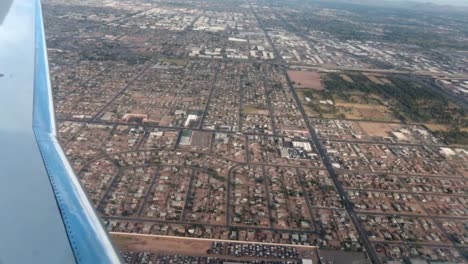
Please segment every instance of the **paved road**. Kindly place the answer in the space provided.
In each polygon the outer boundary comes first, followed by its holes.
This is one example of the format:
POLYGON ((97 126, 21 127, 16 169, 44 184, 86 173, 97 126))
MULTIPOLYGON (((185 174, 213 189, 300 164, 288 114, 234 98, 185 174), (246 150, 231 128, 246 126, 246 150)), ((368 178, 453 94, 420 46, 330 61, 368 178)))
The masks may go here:
MULTIPOLYGON (((374 244, 380 243, 385 244, 403 245, 416 246, 416 247, 421 246, 437 247, 446 248, 453 248, 453 247, 457 248, 461 248, 465 249, 468 248, 468 245, 458 245, 454 246, 451 244, 444 243, 446 244, 439 243, 419 242, 412 242, 398 241, 376 240, 371 242, 374 244)), ((452 262, 447 262, 450 263, 454 263, 452 262)))
POLYGON ((132 78, 128 84, 127 84, 116 93, 97 113, 93 116, 91 120, 94 121, 101 117, 102 113, 120 96, 127 90, 131 87, 132 84, 150 68, 157 63, 158 59, 156 59, 148 63, 143 70, 138 73, 137 74, 137 75, 132 78))
POLYGON ((441 196, 445 196, 464 197, 468 197, 468 193, 462 193, 464 194, 458 193, 453 193, 447 194, 449 193, 431 192, 419 192, 400 190, 392 190, 372 189, 363 189, 351 187, 347 187, 346 189, 350 191, 357 191, 370 192, 391 193, 405 194, 416 195, 422 195, 441 196))
MULTIPOLYGON (((106 104, 106 105, 101 108, 91 119, 91 121, 95 121, 99 119, 104 111, 120 96, 131 87, 134 82, 141 76, 146 73, 146 71, 156 64, 163 56, 168 50, 170 50, 172 45, 176 43, 180 39, 182 35, 177 35, 158 56, 156 56, 145 66, 143 70, 138 73, 132 78, 128 84, 127 84, 112 97, 106 104)), ((184 30, 185 33, 188 29, 188 28, 184 30)))
POLYGON ((273 89, 270 81, 266 78, 265 73, 261 72, 260 74, 262 78, 262 80, 264 84, 265 94, 265 98, 267 103, 267 107, 268 107, 271 125, 273 134, 276 135, 277 135, 277 131, 276 124, 274 118, 275 115, 274 112, 271 101, 271 97, 270 94, 272 90, 273 89))
MULTIPOLYGON (((364 229, 359 220, 352 203, 341 183, 336 172, 333 168, 320 139, 311 125, 303 107, 294 88, 286 72, 287 64, 281 60, 281 57, 266 31, 263 24, 249 2, 249 4, 259 24, 264 31, 268 41, 271 45, 275 54, 275 63, 281 66, 288 83, 288 86, 292 94, 309 132, 314 146, 317 152, 321 158, 326 169, 329 173, 339 194, 342 198, 344 206, 357 230, 368 255, 373 263, 381 263, 377 255, 372 246, 373 241, 369 240, 364 229)), ((226 198, 226 225, 214 225, 203 223, 208 226, 231 227, 231 183, 233 170, 239 166, 246 165, 253 165, 262 166, 263 173, 265 180, 265 189, 267 197, 270 197, 268 186, 268 179, 266 176, 264 166, 275 166, 275 164, 240 162, 236 162, 237 165, 230 168, 228 175, 226 198)), ((90 123, 115 125, 117 124, 130 125, 126 123, 112 122, 107 122, 98 120, 104 111, 159 59, 157 58, 150 63, 140 72, 126 85, 114 95, 112 99, 94 115, 92 119, 86 121, 80 120, 62 119, 72 121, 90 123)), ((107 219, 144 222, 194 224, 193 222, 184 221, 185 207, 180 221, 173 221, 159 220, 137 217, 103 217, 107 219)), ((217 69, 215 75, 200 123, 199 128, 194 130, 202 130, 204 120, 205 120, 209 104, 213 95, 218 74, 217 69)), ((245 226, 245 228, 261 230, 292 232, 315 233, 317 230, 277 229, 273 228, 273 223, 270 221, 270 227, 257 227, 245 226)), ((107 190, 98 204, 98 208, 102 208, 104 201, 108 198, 110 191, 121 174, 120 169, 112 180, 110 186, 107 190)), ((416 74, 402 71, 384 70, 343 68, 335 67, 334 69, 395 73, 416 74)), ((143 211, 143 207, 146 203, 152 187, 156 181, 157 175, 154 175, 151 182, 148 190, 145 196, 144 202, 137 212, 139 217, 143 211)), ((309 202, 310 198, 303 187, 303 179, 298 175, 300 183, 306 199, 309 212, 313 208, 309 202)), ((369 142, 358 142, 368 144, 383 144, 390 145, 395 144, 413 146, 427 146, 423 144, 387 143, 369 142)), ((145 127, 163 128, 172 130, 181 128, 159 126, 145 125, 145 127)), ((190 196, 190 190, 193 183, 193 172, 192 174, 186 199, 190 196)), ((273 115, 273 111, 270 100, 267 98, 271 118, 273 115)), ((213 132, 237 133, 234 131, 205 130, 213 132)), ((285 165, 283 167, 301 168, 304 166, 285 165)), ((270 206, 268 199, 268 208, 270 220, 272 218, 270 206)), ((371 214, 392 215, 394 213, 368 213, 371 214)), ((264 75, 262 76, 268 88, 270 85, 264 75)), ((246 135, 267 135, 254 133, 243 133, 246 135)), ((272 125, 274 133, 276 134, 276 130, 273 118, 272 125)), ((458 217, 443 217, 451 219, 461 219, 458 217)), ((335 140, 335 142, 350 142, 343 140, 335 140)), ((139 148, 143 138, 137 146, 139 148)), ((416 244, 421 245, 424 243, 417 243, 416 244)), ((432 216, 434 219, 439 217, 432 216)))
POLYGON ((343 201, 343 204, 349 215, 360 237, 367 254, 372 262, 375 263, 380 264, 381 262, 377 255, 368 238, 366 232, 362 226, 356 214, 353 209, 353 205, 350 199, 341 184, 336 173, 333 168, 324 148, 314 130, 310 124, 304 109, 291 82, 285 71, 288 84, 292 94, 298 106, 298 108, 302 115, 311 136, 313 142, 317 151, 323 162, 337 190, 343 201))
POLYGON ((411 218, 418 217, 422 217, 426 218, 431 217, 435 219, 445 219, 462 220, 466 220, 467 218, 468 217, 449 216, 443 215, 437 216, 425 214, 406 213, 398 212, 380 212, 360 211, 354 211, 360 215, 367 215, 386 216, 407 217, 413 217, 411 218))
POLYGON ((369 141, 353 140, 332 139, 320 138, 322 137, 318 138, 323 141, 333 142, 342 143, 358 144, 379 145, 383 145, 390 146, 394 145, 401 146, 424 147, 447 147, 447 145, 443 144, 430 144, 418 143, 388 142, 369 141))
POLYGON ((203 128, 203 124, 205 120, 206 116, 208 112, 209 106, 209 102, 210 104, 213 95, 216 88, 216 84, 218 77, 219 71, 219 67, 216 67, 215 73, 212 84, 210 89, 208 98, 202 114, 202 116, 200 120, 199 129, 201 129, 203 128))
MULTIPOLYGON (((234 227, 239 228, 243 228, 253 230, 263 230, 275 232, 284 232, 292 234, 297 233, 315 234, 314 230, 307 229, 301 230, 303 229, 288 229, 265 227, 241 225, 214 224, 204 223, 200 223, 187 221, 167 220, 160 220, 152 218, 136 217, 107 216, 101 216, 105 220, 114 220, 134 222, 140 222, 159 223, 172 224, 193 225, 202 224, 205 226, 214 227, 229 228, 234 227)), ((236 241, 231 241, 234 242, 236 241)))
POLYGON ((314 227, 314 230, 317 232, 319 229, 317 221, 314 221, 314 217, 312 213, 313 207, 311 203, 313 194, 312 192, 309 194, 305 187, 305 180, 303 176, 301 174, 298 168, 296 168, 296 175, 298 180, 300 184, 301 190, 305 199, 309 214, 310 219, 314 227))
MULTIPOLYGON (((170 130, 181 130, 186 128, 182 126, 165 126, 152 124, 148 123, 141 125, 141 124, 122 122, 115 121, 93 120, 82 119, 70 118, 57 118, 57 122, 65 122, 65 121, 77 123, 88 124, 109 125, 109 126, 113 125, 132 126, 139 126, 147 128, 154 128, 170 130)), ((199 131, 219 133, 235 134, 239 133, 236 131, 224 130, 216 129, 190 128, 190 130, 199 131)), ((248 135, 257 136, 280 137, 285 137, 282 135, 275 135, 262 133, 250 132, 244 132, 241 134, 248 135)), ((74 134, 79 134, 80 130, 79 132, 74 134)))
MULTIPOLYGON (((352 207, 352 203, 338 179, 338 177, 334 170, 328 157, 320 141, 310 123, 308 118, 289 77, 286 71, 287 67, 283 67, 284 74, 287 80, 289 88, 292 94, 300 112, 305 122, 311 136, 314 145, 326 168, 329 173, 340 196, 342 197, 343 203, 360 237, 368 256, 373 263, 380 264, 381 262, 370 242, 365 231, 361 225, 352 207)), ((280 58, 279 54, 272 42, 265 29, 263 24, 249 1, 250 7, 260 26, 266 35, 268 41, 273 48, 276 58, 280 58)))
POLYGON ((262 173, 264 181, 264 185, 266 197, 266 203, 268 211, 269 221, 270 227, 274 227, 273 220, 272 208, 271 199, 272 197, 270 193, 270 183, 269 178, 266 172, 265 167, 266 166, 262 166, 262 173))
MULTIPOLYGON (((188 188, 184 202, 184 205, 181 214, 180 219, 182 222, 185 218, 186 213, 189 202, 190 204, 192 194, 193 192, 193 186, 195 175, 195 171, 193 168, 190 177, 188 188)), ((209 201, 209 197, 207 200, 209 201)), ((211 193, 211 190, 210 191, 211 193)))
POLYGON ((418 174, 407 172, 398 172, 380 171, 352 170, 353 171, 347 170, 343 170, 337 169, 337 171, 342 171, 350 173, 361 174, 374 174, 372 175, 379 174, 383 174, 396 175, 405 176, 412 177, 410 176, 423 177, 429 177, 453 179, 465 179, 461 176, 449 176, 442 174, 418 174))
POLYGON ((146 193, 145 194, 143 203, 141 204, 139 209, 137 213, 138 216, 141 216, 143 212, 144 208, 144 207, 148 201, 149 198, 151 194, 151 190, 152 190, 155 183, 159 177, 159 175, 160 167, 158 166, 157 165, 156 170, 151 180, 150 184, 146 193))
POLYGON ((234 171, 236 169, 242 165, 236 165, 232 167, 231 167, 228 172, 227 184, 226 193, 226 220, 225 218, 226 225, 230 226, 231 224, 231 202, 232 182, 232 174, 234 171))
MULTIPOLYGON (((142 11, 141 11, 130 13, 126 15, 112 20, 107 22, 101 23, 103 22, 97 22, 94 24, 89 25, 84 27, 80 32, 83 31, 87 31, 112 24, 115 23, 119 23, 126 19, 130 18, 137 15, 147 11, 148 10, 144 10, 142 11)), ((63 37, 59 39, 55 39, 51 44, 54 44, 54 48, 59 44, 62 42, 66 41, 73 37, 78 36, 80 33, 73 32, 73 33, 67 36, 63 37)), ((48 40, 48 42, 50 41, 52 40, 48 40)))
POLYGON ((122 175, 122 170, 119 169, 118 171, 112 179, 110 184, 104 194, 96 205, 97 210, 101 212, 103 211, 104 202, 107 200, 114 185, 115 186, 117 182, 117 181, 122 175))
POLYGON ((96 78, 101 75, 108 70, 112 68, 112 66, 108 66, 110 67, 105 67, 104 69, 99 71, 82 82, 74 89, 68 91, 63 95, 57 98, 56 100, 57 102, 61 101, 65 99, 72 94, 81 89, 88 83, 96 78))

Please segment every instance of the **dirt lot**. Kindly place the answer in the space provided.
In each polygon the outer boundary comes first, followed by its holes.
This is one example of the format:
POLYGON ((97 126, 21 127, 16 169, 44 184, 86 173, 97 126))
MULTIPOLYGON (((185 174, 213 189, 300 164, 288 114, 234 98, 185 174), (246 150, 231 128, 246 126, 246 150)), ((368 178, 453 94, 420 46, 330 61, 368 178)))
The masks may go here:
POLYGON ((336 264, 369 264, 370 262, 366 257, 364 253, 360 252, 348 252, 344 251, 332 250, 321 249, 320 251, 319 249, 320 257, 324 258, 321 262, 326 263, 325 261, 329 261, 336 264))
MULTIPOLYGON (((262 243, 218 240, 194 238, 153 235, 148 235, 112 232, 111 235, 113 241, 120 250, 135 252, 144 252, 161 253, 175 255, 198 256, 205 256, 220 257, 235 260, 255 260, 250 257, 235 257, 231 255, 209 255, 208 251, 214 241, 221 241, 225 242, 255 244, 277 245, 295 247, 302 258, 307 258, 312 259, 316 264, 318 260, 317 248, 313 246, 291 245, 262 243)), ((267 259, 264 261, 278 261, 283 259, 267 259)))
POLYGON ((344 74, 340 74, 340 77, 344 80, 348 82, 352 83, 354 82, 352 78, 348 75, 344 74))
POLYGON ((191 144, 192 146, 209 147, 211 141, 212 135, 213 134, 209 132, 193 131, 191 144))
POLYGON ((150 236, 134 234, 112 233, 112 238, 117 247, 122 250, 137 252, 153 252, 157 253, 160 252, 173 254, 194 255, 205 255, 210 248, 212 242, 207 240, 185 239, 177 237, 161 236, 150 236))
POLYGON ((377 120, 385 120, 387 116, 385 112, 378 108, 364 108, 356 107, 356 109, 364 119, 377 120))
POLYGON ((320 73, 316 72, 304 71, 288 71, 288 74, 291 80, 294 84, 294 87, 300 89, 306 89, 323 90, 324 88, 321 79, 320 73))
POLYGON ((388 137, 390 132, 401 127, 401 125, 397 124, 383 123, 363 122, 358 122, 358 124, 361 128, 363 132, 372 137, 388 137))
POLYGON ((378 78, 372 75, 367 75, 367 78, 371 81, 376 84, 383 84, 378 78))

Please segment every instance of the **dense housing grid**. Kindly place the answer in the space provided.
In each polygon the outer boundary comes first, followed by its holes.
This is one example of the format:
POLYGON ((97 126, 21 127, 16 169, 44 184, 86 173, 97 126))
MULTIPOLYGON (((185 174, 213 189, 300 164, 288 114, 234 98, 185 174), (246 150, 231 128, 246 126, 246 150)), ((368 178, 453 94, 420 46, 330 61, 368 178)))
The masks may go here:
POLYGON ((128 263, 222 263, 227 260, 254 263, 301 263, 305 259, 345 263, 350 259, 373 263, 427 263, 439 261, 466 263, 468 252, 468 114, 468 52, 467 18, 462 11, 441 10, 429 16, 419 16, 422 10, 377 7, 314 1, 216 0, 137 0, 77 1, 43 0, 50 66, 60 140, 73 167, 128 263))

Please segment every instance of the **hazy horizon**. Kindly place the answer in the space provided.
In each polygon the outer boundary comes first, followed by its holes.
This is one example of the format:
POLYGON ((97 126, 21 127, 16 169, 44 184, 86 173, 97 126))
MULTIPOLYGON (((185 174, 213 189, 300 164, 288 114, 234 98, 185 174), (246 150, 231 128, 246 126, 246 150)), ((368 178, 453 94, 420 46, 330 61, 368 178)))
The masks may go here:
MULTIPOLYGON (((412 1, 426 3, 433 3, 441 5, 453 5, 464 6, 468 6, 468 0, 404 0, 407 1, 412 1)), ((393 1, 400 1, 398 0, 390 0, 393 1)))

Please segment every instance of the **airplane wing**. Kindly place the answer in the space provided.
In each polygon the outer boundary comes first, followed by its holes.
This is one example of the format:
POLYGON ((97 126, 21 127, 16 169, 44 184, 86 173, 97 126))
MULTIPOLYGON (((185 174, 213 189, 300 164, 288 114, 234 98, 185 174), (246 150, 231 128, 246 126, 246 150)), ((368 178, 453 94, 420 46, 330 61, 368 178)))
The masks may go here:
POLYGON ((0 213, 0 263, 121 263, 120 258, 113 246, 106 231, 81 186, 57 140, 51 89, 48 70, 46 47, 40 1, 30 0, 0 0, 0 7, 0 213))

